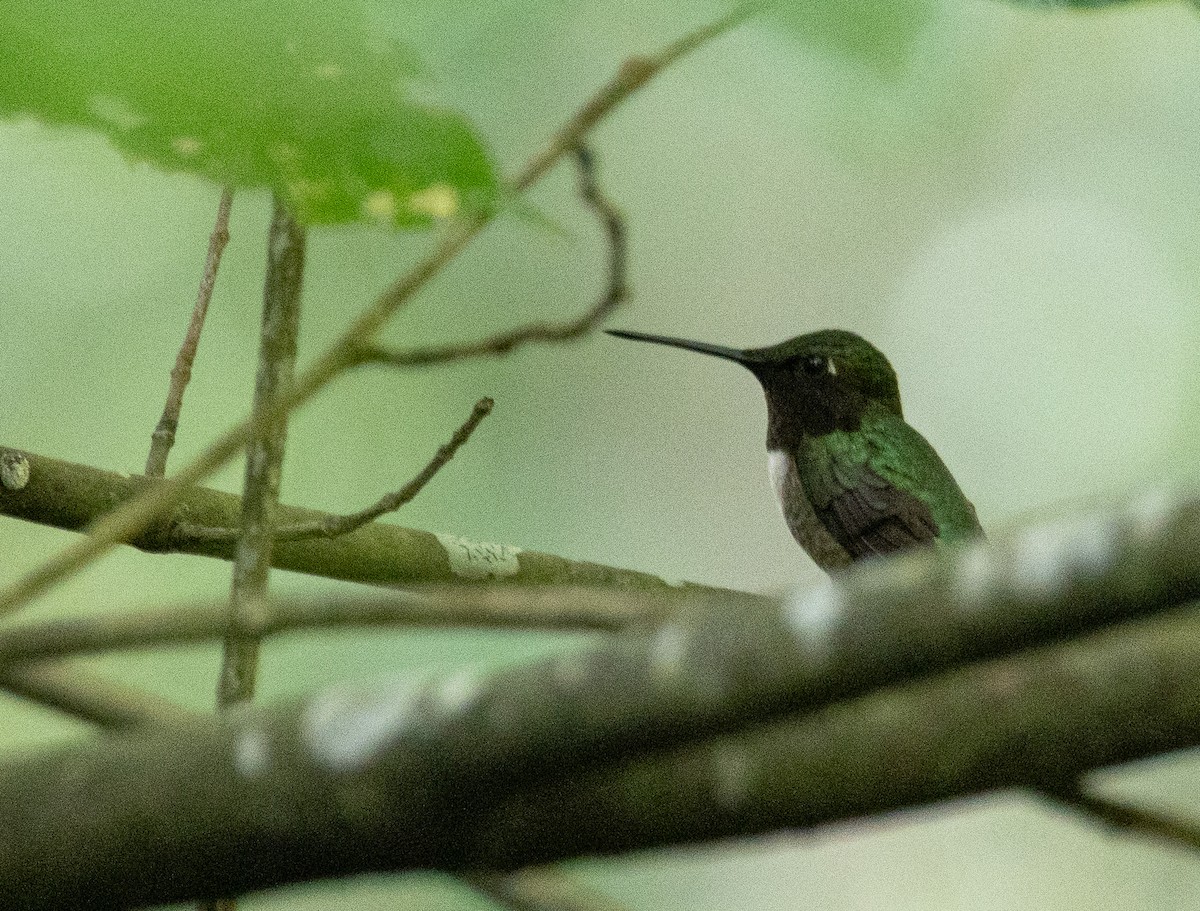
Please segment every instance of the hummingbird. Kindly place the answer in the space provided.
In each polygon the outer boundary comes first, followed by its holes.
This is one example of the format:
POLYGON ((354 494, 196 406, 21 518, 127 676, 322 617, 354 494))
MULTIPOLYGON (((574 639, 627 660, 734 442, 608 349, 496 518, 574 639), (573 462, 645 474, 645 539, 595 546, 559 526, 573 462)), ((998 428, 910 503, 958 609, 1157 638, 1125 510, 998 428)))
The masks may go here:
POLYGON ((765 394, 768 415, 767 444, 770 475, 786 522, 794 538, 822 569, 833 572, 857 561, 920 546, 965 541, 984 535, 974 509, 933 447, 904 420, 896 373, 883 353, 859 335, 844 330, 824 330, 800 335, 776 345, 761 348, 739 349, 677 338, 610 329, 609 335, 699 352, 739 363, 755 375, 765 394))

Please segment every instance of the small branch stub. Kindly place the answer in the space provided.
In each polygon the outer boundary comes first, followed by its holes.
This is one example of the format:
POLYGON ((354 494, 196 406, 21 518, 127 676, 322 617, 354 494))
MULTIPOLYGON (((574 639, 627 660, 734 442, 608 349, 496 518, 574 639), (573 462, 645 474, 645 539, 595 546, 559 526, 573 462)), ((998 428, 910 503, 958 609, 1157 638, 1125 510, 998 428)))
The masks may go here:
POLYGON ((14 491, 22 490, 29 482, 31 472, 29 459, 22 452, 15 450, 0 450, 0 484, 5 490, 14 491))

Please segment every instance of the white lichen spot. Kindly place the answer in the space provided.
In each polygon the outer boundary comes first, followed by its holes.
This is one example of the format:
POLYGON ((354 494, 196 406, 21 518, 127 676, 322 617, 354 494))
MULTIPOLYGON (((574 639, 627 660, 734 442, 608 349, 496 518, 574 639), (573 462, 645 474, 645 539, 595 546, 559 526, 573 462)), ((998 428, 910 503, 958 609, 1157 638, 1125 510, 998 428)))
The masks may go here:
POLYGON ((325 79, 337 79, 345 74, 345 69, 339 64, 330 62, 322 65, 316 68, 315 73, 318 78, 325 79))
POLYGON ((650 647, 649 658, 652 670, 660 676, 669 677, 675 676, 682 671, 687 654, 687 645, 688 639, 686 630, 677 623, 669 622, 659 627, 655 632, 650 647))
POLYGON ((312 699, 305 710, 301 726, 302 736, 316 760, 334 773, 363 769, 406 733, 415 714, 418 698, 425 688, 424 684, 411 678, 395 678, 391 683, 377 684, 370 690, 347 685, 330 688, 312 699))
POLYGON ((992 556, 992 551, 987 543, 981 541, 968 544, 958 549, 955 567, 955 584, 961 600, 965 605, 978 605, 985 601, 996 582, 995 561, 992 556))
POLYGON ((1108 570, 1118 550, 1120 531, 1115 521, 1100 515, 1090 515, 1053 522, 1031 529, 1017 540, 1014 551, 1015 562, 1012 583, 1016 591, 1032 598, 1053 599, 1059 597, 1071 584, 1087 581, 1101 575, 1108 570))
POLYGON ((439 705, 448 711, 458 713, 466 711, 476 699, 481 692, 481 688, 478 676, 471 670, 462 670, 443 679, 440 683, 436 684, 435 694, 439 705))
POLYGON ((1176 516, 1180 508, 1189 497, 1182 491, 1166 487, 1159 487, 1146 492, 1135 499, 1128 510, 1134 533, 1144 537, 1155 537, 1161 534, 1176 516))
POLYGON ((408 199, 408 206, 412 211, 435 218, 447 218, 453 216, 458 210, 460 205, 459 194, 455 188, 443 183, 436 183, 410 195, 408 199))
POLYGON ((247 777, 257 777, 268 771, 270 764, 269 738, 266 731, 256 725, 241 731, 235 738, 233 745, 234 750, 233 763, 237 773, 247 777))
POLYGON ((0 450, 0 486, 7 490, 18 491, 26 487, 30 479, 31 467, 29 460, 25 454, 15 450, 0 450))
POLYGON ((742 810, 751 793, 753 766, 752 758, 746 749, 734 743, 717 745, 710 750, 711 793, 714 801, 719 808, 730 813, 736 813, 742 810))
POLYGON ((94 116, 124 132, 128 132, 142 126, 148 122, 148 117, 135 109, 126 99, 118 96, 98 94, 91 97, 89 101, 89 109, 94 116))
POLYGON ((451 573, 457 577, 470 580, 480 580, 490 578, 500 579, 517 574, 521 570, 518 557, 522 549, 513 546, 473 541, 451 534, 436 534, 437 538, 446 552, 451 573))
POLYGON ((203 148, 203 142, 195 137, 180 136, 176 137, 171 140, 171 146, 174 152, 181 157, 192 157, 198 154, 203 148))
POLYGON ((835 650, 835 642, 844 617, 844 596, 832 583, 826 582, 814 588, 794 590, 785 600, 782 607, 784 621, 806 655, 816 662, 824 662, 835 650))
POLYGON ((394 220, 397 209, 397 202, 395 196, 390 190, 382 189, 373 192, 364 197, 361 203, 361 210, 364 217, 377 221, 390 223, 394 220))

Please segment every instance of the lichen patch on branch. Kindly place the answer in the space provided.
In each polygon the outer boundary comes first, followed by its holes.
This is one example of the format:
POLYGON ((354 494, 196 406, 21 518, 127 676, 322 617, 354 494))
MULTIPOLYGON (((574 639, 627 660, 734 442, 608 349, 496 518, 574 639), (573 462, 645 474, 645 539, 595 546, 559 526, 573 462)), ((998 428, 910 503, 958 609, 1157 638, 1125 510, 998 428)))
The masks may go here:
POLYGON ((372 691, 349 685, 334 686, 309 702, 302 723, 302 734, 314 757, 333 772, 347 772, 363 768, 395 742, 407 731, 420 697, 429 685, 424 681, 415 681, 409 676, 398 676, 372 691))
POLYGON ((258 723, 254 723, 241 732, 233 741, 234 754, 233 761, 234 767, 245 777, 256 777, 269 771, 271 762, 269 733, 258 723))
POLYGON ((31 471, 29 459, 22 453, 16 450, 0 450, 0 486, 9 491, 18 491, 23 489, 29 482, 31 471))
POLYGON ((845 620, 844 597, 839 589, 827 582, 816 587, 795 592, 785 601, 783 608, 785 621, 806 654, 814 664, 821 664, 837 653, 837 634, 845 620))
POLYGON ((452 574, 460 579, 479 580, 490 578, 499 579, 515 575, 520 571, 519 555, 522 549, 515 546, 474 541, 454 535, 438 533, 436 537, 445 550, 452 574))
POLYGON ((1102 515, 1089 515, 1036 526, 1021 536, 1016 543, 1017 555, 1013 584, 1035 597, 1052 598, 1073 583, 1105 574, 1120 548, 1121 529, 1114 520, 1102 515))
POLYGON ((683 671, 688 649, 688 630, 677 622, 666 622, 654 634, 650 650, 650 660, 652 671, 663 677, 676 677, 683 671))

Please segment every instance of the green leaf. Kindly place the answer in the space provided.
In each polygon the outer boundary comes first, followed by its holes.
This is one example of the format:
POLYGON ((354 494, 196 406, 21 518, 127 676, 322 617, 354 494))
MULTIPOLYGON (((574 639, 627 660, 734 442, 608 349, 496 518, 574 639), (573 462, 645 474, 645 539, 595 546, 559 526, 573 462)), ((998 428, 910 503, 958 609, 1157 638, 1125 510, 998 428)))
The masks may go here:
POLYGON ((443 216, 493 205, 498 180, 483 146, 462 116, 418 102, 408 89, 417 69, 413 56, 394 44, 370 40, 359 0, 193 0, 182 4, 157 0, 57 0, 47 3, 0 0, 0 114, 31 114, 51 124, 82 126, 100 131, 130 158, 240 186, 269 186, 289 201, 298 217, 312 224, 368 219, 403 226, 424 226, 443 216))
POLYGON ((1149 2, 1149 0, 1009 0, 1012 5, 1037 8, 1049 10, 1084 9, 1095 9, 1113 6, 1130 5, 1149 2))
POLYGON ((934 0, 781 0, 771 7, 776 17, 805 41, 838 54, 852 58, 883 72, 897 71, 907 63, 914 43, 934 11, 934 0))

